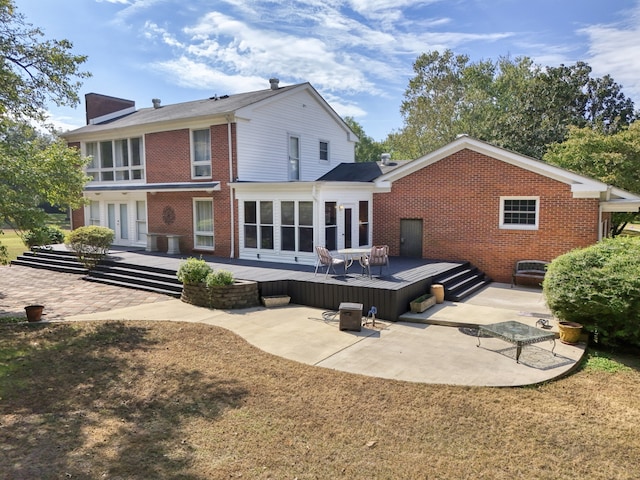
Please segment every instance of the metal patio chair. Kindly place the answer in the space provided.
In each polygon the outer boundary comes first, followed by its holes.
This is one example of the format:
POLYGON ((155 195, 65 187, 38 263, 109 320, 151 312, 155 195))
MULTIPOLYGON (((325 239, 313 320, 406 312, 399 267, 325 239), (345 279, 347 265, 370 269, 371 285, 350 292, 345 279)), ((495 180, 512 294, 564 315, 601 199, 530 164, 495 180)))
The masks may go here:
POLYGON ((382 269, 385 265, 388 269, 389 267, 388 248, 387 244, 382 246, 373 246, 370 253, 366 256, 362 258, 361 262, 363 267, 367 272, 370 278, 372 278, 371 268, 378 266, 380 267, 380 276, 382 276, 382 269))
POLYGON ((327 248, 322 246, 315 246, 318 258, 316 263, 315 272, 316 275, 320 266, 326 266, 325 278, 326 278, 330 270, 333 270, 334 274, 337 274, 335 270, 335 266, 342 264, 345 268, 345 275, 346 273, 346 263, 344 259, 340 258, 333 257, 327 248))

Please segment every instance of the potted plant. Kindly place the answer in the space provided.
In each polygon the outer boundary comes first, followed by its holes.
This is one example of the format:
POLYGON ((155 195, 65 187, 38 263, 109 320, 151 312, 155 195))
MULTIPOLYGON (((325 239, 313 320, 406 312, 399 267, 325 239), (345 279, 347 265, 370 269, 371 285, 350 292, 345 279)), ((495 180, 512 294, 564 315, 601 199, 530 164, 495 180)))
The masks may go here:
POLYGON ((178 267, 177 277, 183 284, 181 299, 184 302, 199 306, 210 307, 210 297, 206 282, 208 275, 213 272, 213 268, 202 259, 190 257, 178 267))
POLYGON ((420 313, 432 306, 436 303, 436 297, 432 294, 428 293, 421 296, 410 302, 411 311, 415 313, 420 313))

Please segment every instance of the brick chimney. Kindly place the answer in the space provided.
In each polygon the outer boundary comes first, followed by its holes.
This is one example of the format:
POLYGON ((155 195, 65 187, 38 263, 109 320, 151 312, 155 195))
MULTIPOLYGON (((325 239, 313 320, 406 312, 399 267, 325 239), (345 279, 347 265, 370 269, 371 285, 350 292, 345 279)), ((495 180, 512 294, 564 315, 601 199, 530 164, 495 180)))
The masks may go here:
POLYGON ((123 99, 95 93, 89 93, 85 95, 86 121, 88 125, 91 120, 99 117, 135 107, 135 102, 130 100, 123 99))

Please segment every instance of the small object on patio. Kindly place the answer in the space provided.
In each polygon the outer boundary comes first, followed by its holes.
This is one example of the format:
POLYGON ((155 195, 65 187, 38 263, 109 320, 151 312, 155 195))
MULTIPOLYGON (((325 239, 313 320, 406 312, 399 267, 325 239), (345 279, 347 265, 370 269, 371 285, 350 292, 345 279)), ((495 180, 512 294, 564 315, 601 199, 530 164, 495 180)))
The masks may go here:
POLYGON ((366 269, 370 278, 372 278, 371 267, 380 266, 380 276, 382 276, 382 267, 385 266, 389 269, 389 263, 388 252, 389 248, 386 244, 381 246, 373 246, 368 256, 362 257, 361 261, 361 265, 366 269))
POLYGON ((338 258, 333 257, 327 248, 322 246, 315 246, 318 258, 316 264, 315 271, 314 275, 316 275, 319 267, 322 265, 327 267, 325 274, 325 279, 331 269, 334 273, 336 275, 335 266, 342 264, 345 268, 345 275, 346 273, 346 264, 344 259, 338 258))
POLYGON ((370 322, 375 329, 376 324, 376 320, 377 308, 374 306, 372 306, 369 311, 367 316, 364 320, 363 322, 363 326, 367 326, 370 322))
POLYGON ((550 323, 549 325, 549 320, 542 318, 541 318, 536 321, 536 327, 541 327, 539 328, 547 329, 551 328, 550 323))
POLYGON ((262 296, 261 299, 264 306, 268 308, 275 307, 283 306, 289 304, 290 300, 290 296, 286 295, 273 295, 271 296, 262 296))
POLYGON ((25 310, 28 322, 39 322, 43 314, 44 305, 30 305, 25 307, 25 310))
POLYGON ((359 303, 354 303, 344 302, 339 304, 339 311, 340 315, 339 326, 339 330, 346 330, 361 331, 362 321, 362 315, 363 305, 359 303))

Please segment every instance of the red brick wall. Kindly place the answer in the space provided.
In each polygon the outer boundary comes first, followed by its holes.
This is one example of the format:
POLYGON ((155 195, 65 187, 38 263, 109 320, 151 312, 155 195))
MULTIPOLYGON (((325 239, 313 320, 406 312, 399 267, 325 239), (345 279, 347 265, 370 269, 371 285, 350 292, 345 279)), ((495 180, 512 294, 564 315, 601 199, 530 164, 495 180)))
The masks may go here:
MULTIPOLYGON (((193 198, 213 198, 215 246, 215 256, 231 256, 231 213, 229 179, 236 177, 235 124, 232 124, 232 135, 233 177, 229 176, 229 147, 227 124, 211 126, 212 170, 212 179, 203 179, 202 181, 219 181, 221 190, 212 193, 200 192, 165 192, 147 195, 148 209, 148 231, 155 233, 171 233, 185 235, 181 240, 181 250, 189 253, 198 253, 193 251, 193 198), (168 226, 163 219, 163 211, 168 207, 175 211, 175 222, 168 226)), ((145 135, 147 183, 184 182, 199 181, 191 179, 190 146, 190 131, 186 129, 145 135)), ((167 248, 163 239, 159 239, 159 249, 167 248)), ((237 228, 234 253, 237 257, 237 228)), ((234 205, 235 220, 237 223, 237 209, 234 205)))
POLYGON ((574 248, 590 245, 598 241, 598 199, 572 199, 570 186, 470 150, 465 149, 394 182, 390 193, 374 195, 375 219, 388 219, 383 227, 375 227, 374 244, 389 244, 391 255, 400 255, 400 219, 423 219, 423 258, 469 261, 489 275, 495 281, 510 282, 514 264, 517 260, 528 259, 550 260, 574 248), (499 229, 500 196, 540 196, 539 229, 533 231, 499 229))
POLYGON ((90 120, 98 117, 136 106, 134 101, 93 93, 85 94, 86 121, 88 125, 90 120))
POLYGON ((145 164, 147 183, 186 182, 191 181, 190 138, 190 133, 188 129, 178 130, 147 134, 145 136, 145 164))

